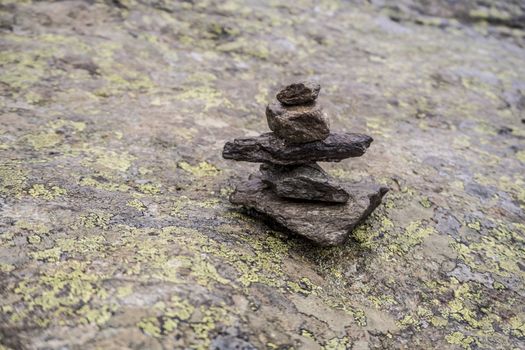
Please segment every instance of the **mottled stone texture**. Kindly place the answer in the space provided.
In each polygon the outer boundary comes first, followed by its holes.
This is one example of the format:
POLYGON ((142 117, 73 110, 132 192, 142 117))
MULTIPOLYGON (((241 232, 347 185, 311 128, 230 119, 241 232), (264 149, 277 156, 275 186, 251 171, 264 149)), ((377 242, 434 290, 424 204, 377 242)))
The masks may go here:
POLYGON ((345 190, 352 195, 346 204, 337 203, 320 205, 319 203, 304 201, 294 201, 279 197, 269 186, 264 184, 261 178, 254 176, 249 181, 239 184, 229 199, 233 203, 248 206, 266 215, 292 231, 301 235, 323 246, 331 246, 343 243, 348 237, 351 231, 379 205, 383 196, 389 189, 375 185, 368 185, 361 183, 345 186, 345 190))
POLYGON ((291 143, 305 143, 315 141, 324 140, 330 134, 329 121, 328 116, 323 111, 319 103, 313 102, 304 105, 292 106, 285 106, 278 102, 273 102, 268 105, 266 109, 266 115, 269 128, 279 137, 291 143))
POLYGON ((321 141, 310 142, 305 144, 291 144, 287 143, 282 139, 277 137, 272 133, 266 133, 257 137, 245 138, 239 138, 225 144, 222 155, 226 159, 251 162, 269 162, 274 164, 283 165, 305 164, 317 161, 322 161, 337 162, 343 159, 362 156, 373 140, 370 136, 362 134, 350 133, 332 133, 325 139, 321 141))
POLYGON ((248 1, 25 1, 1 0, 0 9, 0 349, 207 349, 224 346, 264 349, 447 349, 484 350, 524 348, 525 262, 525 130, 525 51, 522 1, 248 1), (323 249, 300 237, 287 235, 234 209, 228 199, 234 185, 259 166, 221 158, 223 143, 241 135, 255 136, 267 130, 264 109, 283 83, 311 78, 323 83, 322 102, 333 130, 369 134, 376 140, 364 156, 333 164, 321 164, 328 174, 343 182, 378 182, 391 189, 370 217, 355 229, 344 245, 323 249))
POLYGON ((276 97, 278 101, 286 105, 299 105, 306 104, 314 102, 317 98, 321 87, 318 83, 310 81, 306 81, 304 82, 294 83, 289 85, 285 87, 277 93, 276 97))
POLYGON ((276 166, 269 164, 262 164, 260 167, 263 182, 269 185, 278 196, 286 198, 299 199, 315 201, 342 203, 348 202, 349 194, 342 188, 340 182, 328 175, 318 164, 311 164, 296 166, 276 166))

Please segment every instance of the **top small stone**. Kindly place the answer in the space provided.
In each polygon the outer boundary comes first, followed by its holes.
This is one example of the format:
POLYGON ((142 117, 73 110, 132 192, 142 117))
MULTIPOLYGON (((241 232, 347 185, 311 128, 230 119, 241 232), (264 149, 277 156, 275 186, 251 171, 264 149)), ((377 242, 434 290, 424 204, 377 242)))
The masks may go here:
POLYGON ((295 83, 291 84, 282 89, 276 96, 279 102, 286 105, 298 105, 310 103, 316 100, 318 96, 320 89, 320 84, 310 81, 303 81, 305 82, 295 83))

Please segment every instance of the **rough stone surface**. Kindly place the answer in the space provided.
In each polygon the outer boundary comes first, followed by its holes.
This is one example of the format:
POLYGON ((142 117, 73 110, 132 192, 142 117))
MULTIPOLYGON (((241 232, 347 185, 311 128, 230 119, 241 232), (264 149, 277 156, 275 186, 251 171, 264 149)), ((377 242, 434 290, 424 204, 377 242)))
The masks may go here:
POLYGON ((311 103, 317 99, 321 87, 318 83, 310 81, 306 81, 304 82, 294 83, 287 86, 278 92, 276 96, 277 100, 282 103, 286 105, 298 105, 311 103))
POLYGON ((339 182, 326 173, 318 164, 310 164, 298 166, 276 166, 269 164, 262 164, 260 168, 262 175, 261 179, 267 184, 271 186, 274 192, 281 197, 307 200, 344 203, 348 201, 349 195, 341 186, 339 182))
POLYGON ((524 348, 525 296, 525 181, 525 57, 524 30, 515 27, 523 13, 523 1, 448 1, 222 1, 29 1, 1 0, 0 5, 0 335, 0 349, 207 349, 235 338, 258 349, 402 349, 491 350, 524 348), (289 236, 241 213, 227 200, 233 186, 259 165, 225 160, 220 156, 224 142, 240 135, 257 135, 267 128, 262 109, 273 98, 280 82, 313 78, 323 83, 323 105, 334 129, 369 134, 376 141, 363 157, 321 166, 341 182, 366 181, 383 183, 391 189, 370 217, 355 229, 345 245, 323 249, 300 237, 289 236))
POLYGON ((317 161, 336 162, 346 158, 362 156, 373 140, 370 136, 362 134, 350 133, 335 133, 331 134, 325 139, 321 141, 317 141, 304 144, 289 144, 272 133, 266 133, 256 137, 235 139, 233 142, 227 142, 224 147, 223 152, 223 158, 251 162, 267 162, 280 165, 288 165, 312 163, 317 161))
POLYGON ((246 206, 266 215, 288 229, 309 239, 320 245, 328 246, 341 244, 347 239, 351 231, 379 205, 383 196, 389 189, 375 185, 368 185, 360 183, 345 187, 346 191, 352 195, 346 204, 333 204, 298 201, 294 201, 277 196, 261 178, 253 175, 250 180, 239 185, 229 198, 232 203, 246 206))
POLYGON ((314 102, 305 105, 293 106, 284 106, 279 102, 275 102, 268 105, 266 109, 266 115, 269 127, 276 135, 292 143, 305 143, 315 141, 324 140, 330 133, 329 118, 318 103, 314 102))

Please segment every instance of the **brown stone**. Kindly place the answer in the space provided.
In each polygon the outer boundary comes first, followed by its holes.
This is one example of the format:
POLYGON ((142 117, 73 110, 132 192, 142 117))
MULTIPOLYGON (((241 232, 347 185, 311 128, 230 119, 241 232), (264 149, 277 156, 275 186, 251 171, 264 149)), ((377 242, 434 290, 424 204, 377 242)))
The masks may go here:
POLYGON ((291 143, 305 143, 315 141, 324 140, 330 134, 329 125, 329 121, 327 116, 318 103, 314 102, 305 105, 291 106, 285 106, 279 102, 275 102, 268 105, 266 109, 266 115, 269 127, 278 137, 282 138, 291 143))

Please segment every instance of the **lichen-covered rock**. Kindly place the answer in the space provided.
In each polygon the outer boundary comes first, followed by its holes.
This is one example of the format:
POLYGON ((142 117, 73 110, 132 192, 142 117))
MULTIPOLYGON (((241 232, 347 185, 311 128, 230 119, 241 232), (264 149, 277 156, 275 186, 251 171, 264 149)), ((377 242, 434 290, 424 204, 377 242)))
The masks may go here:
POLYGON ((304 144, 289 144, 272 133, 266 133, 256 137, 235 139, 233 142, 227 142, 223 149, 223 158, 251 162, 267 162, 280 165, 306 164, 318 161, 337 162, 343 159, 362 156, 373 140, 370 136, 362 134, 352 133, 336 133, 330 134, 325 140, 311 142, 304 144))
POLYGON ((227 345, 261 349, 409 349, 484 350, 524 348, 525 306, 525 145, 525 56, 522 1, 441 0, 355 1, 79 1, 0 1, 0 8, 0 349, 208 349, 227 345), (325 249, 248 216, 227 200, 240 174, 254 172, 259 165, 223 160, 220 149, 225 141, 242 134, 256 135, 267 128, 261 108, 269 102, 280 80, 306 79, 311 76, 323 82, 324 106, 334 128, 370 134, 376 141, 366 156, 323 168, 341 182, 368 180, 384 184, 391 189, 368 219, 354 229, 346 244, 325 249))
POLYGON ((285 106, 278 102, 270 103, 266 109, 266 115, 269 128, 278 136, 291 143, 305 143, 315 141, 324 140, 330 133, 328 117, 319 104, 315 101, 307 104, 292 106, 285 106))
POLYGON ((303 81, 305 82, 294 83, 289 85, 285 87, 277 93, 276 97, 278 101, 286 105, 298 105, 311 103, 317 99, 321 87, 318 83, 311 81, 303 81))
POLYGON ((276 166, 269 164, 262 164, 260 167, 262 181, 270 186, 277 195, 284 198, 300 199, 304 200, 319 201, 338 203, 344 203, 348 201, 349 195, 337 180, 328 175, 318 164, 309 164, 297 166, 276 166))
POLYGON ((290 230, 311 240, 321 245, 328 246, 341 244, 345 241, 355 226, 368 216, 381 202, 383 195, 387 192, 388 188, 375 185, 368 185, 361 183, 345 186, 346 191, 351 194, 347 203, 329 205, 325 203, 300 201, 293 201, 278 196, 257 176, 253 176, 250 180, 239 185, 230 197, 232 203, 252 208, 264 214, 290 230))

